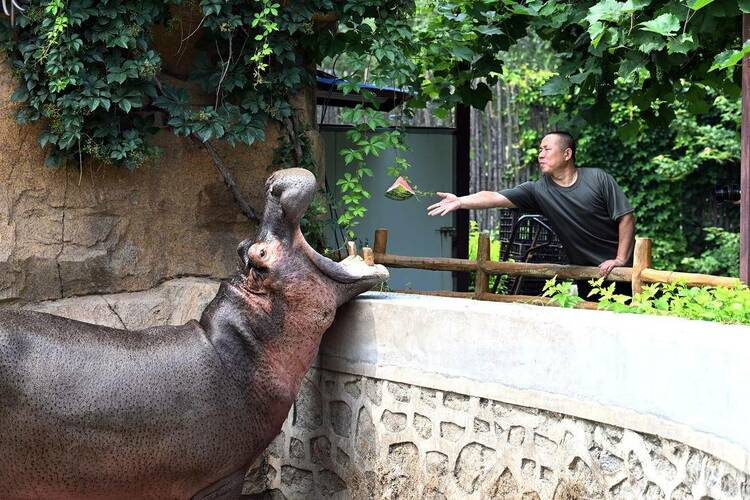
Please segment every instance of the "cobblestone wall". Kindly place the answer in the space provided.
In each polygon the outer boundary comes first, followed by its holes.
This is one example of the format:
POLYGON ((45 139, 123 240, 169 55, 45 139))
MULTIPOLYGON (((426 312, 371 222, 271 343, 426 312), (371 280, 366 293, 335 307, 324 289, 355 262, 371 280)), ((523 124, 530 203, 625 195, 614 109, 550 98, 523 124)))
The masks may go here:
POLYGON ((566 500, 590 498, 635 499, 727 499, 750 500, 750 477, 707 454, 677 442, 555 413, 443 391, 315 369, 308 375, 280 435, 248 475, 244 493, 261 498, 308 499, 312 498, 499 499, 543 499, 566 500))

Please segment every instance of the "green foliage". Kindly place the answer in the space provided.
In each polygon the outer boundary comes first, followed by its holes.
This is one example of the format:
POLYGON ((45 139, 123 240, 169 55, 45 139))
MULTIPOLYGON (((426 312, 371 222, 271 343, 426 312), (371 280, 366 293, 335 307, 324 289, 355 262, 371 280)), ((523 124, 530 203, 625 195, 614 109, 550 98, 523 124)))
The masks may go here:
POLYGON ((590 124, 606 122, 611 111, 607 101, 618 79, 625 79, 633 84, 624 88, 626 102, 637 107, 643 120, 650 125, 666 128, 673 119, 675 106, 692 107, 704 105, 707 88, 727 97, 736 97, 739 92, 739 73, 735 66, 745 49, 740 49, 739 16, 743 2, 735 0, 694 0, 687 3, 683 0, 593 0, 577 1, 555 0, 528 2, 531 28, 549 44, 558 57, 558 75, 544 87, 547 94, 568 96, 579 105, 579 119, 590 124))
POLYGON ((729 323, 750 324, 750 289, 744 286, 735 288, 711 287, 687 287, 681 284, 654 284, 644 286, 643 291, 629 300, 613 293, 614 285, 601 289, 602 280, 591 281, 594 288, 592 292, 601 294, 602 298, 599 302, 599 308, 619 312, 676 316, 692 319, 729 323))
MULTIPOLYGON (((477 255, 479 236, 481 232, 476 221, 470 219, 469 224, 469 237, 468 260, 477 260, 477 255)), ((501 243, 497 238, 497 231, 489 231, 490 243, 490 260, 497 262, 500 260, 501 243)), ((497 288, 497 292, 501 294, 507 293, 508 276, 504 275, 494 275, 489 277, 489 287, 490 291, 494 289, 496 281, 498 281, 497 288)), ((469 284, 469 290, 474 290, 474 277, 473 274, 469 284)))
MULTIPOLYGON (((588 281, 593 286, 590 295, 599 295, 598 309, 616 312, 675 316, 691 319, 729 323, 750 324, 750 290, 743 285, 736 288, 712 287, 688 287, 683 284, 666 284, 658 283, 644 286, 642 292, 632 297, 615 293, 615 283, 603 286, 604 278, 588 281)), ((545 282, 544 295, 550 297, 552 301, 563 307, 573 307, 583 299, 571 294, 572 281, 558 283, 555 277, 545 282)))
POLYGON ((557 275, 545 282, 542 296, 549 297, 551 301, 561 307, 568 308, 572 308, 584 300, 579 296, 574 294, 572 289, 573 283, 572 281, 557 282, 557 275))
POLYGON ((148 142, 156 131, 154 115, 161 114, 168 127, 179 135, 196 137, 203 142, 218 139, 249 144, 264 139, 265 118, 285 119, 293 113, 288 98, 296 92, 306 75, 302 63, 312 32, 309 28, 314 9, 329 7, 330 1, 310 2, 305 6, 279 10, 279 5, 270 1, 254 2, 204 0, 187 6, 201 10, 203 17, 197 58, 200 63, 192 75, 215 100, 214 105, 196 105, 186 91, 160 82, 161 58, 151 47, 152 30, 156 25, 173 26, 181 22, 169 8, 182 0, 131 2, 120 0, 93 2, 89 0, 50 0, 30 9, 28 15, 19 17, 15 30, 3 24, 0 41, 22 83, 14 98, 27 104, 18 116, 21 123, 46 120, 47 125, 40 136, 41 146, 49 146, 49 165, 59 165, 63 160, 90 155, 101 161, 133 169, 158 150, 148 142))
POLYGON ((739 233, 733 233, 717 227, 703 228, 706 234, 705 239, 708 248, 698 257, 686 257, 680 262, 686 271, 707 274, 735 277, 739 277, 739 266, 740 244, 739 233))

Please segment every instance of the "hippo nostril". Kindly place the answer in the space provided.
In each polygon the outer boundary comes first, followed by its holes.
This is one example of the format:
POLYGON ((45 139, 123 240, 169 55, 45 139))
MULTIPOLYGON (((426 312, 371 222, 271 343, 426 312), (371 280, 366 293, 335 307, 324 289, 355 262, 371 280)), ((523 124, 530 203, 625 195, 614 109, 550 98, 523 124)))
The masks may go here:
POLYGON ((266 253, 265 249, 261 249, 259 253, 259 254, 261 258, 265 258, 266 254, 266 253))

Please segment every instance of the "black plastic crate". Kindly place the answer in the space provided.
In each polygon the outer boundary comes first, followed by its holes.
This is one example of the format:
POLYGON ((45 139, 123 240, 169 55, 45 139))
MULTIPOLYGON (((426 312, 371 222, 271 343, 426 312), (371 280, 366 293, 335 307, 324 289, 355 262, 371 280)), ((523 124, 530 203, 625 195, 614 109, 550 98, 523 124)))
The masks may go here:
MULTIPOLYGON (((563 246, 556 234, 549 227, 547 219, 540 215, 521 211, 517 209, 504 209, 500 211, 499 238, 501 245, 501 259, 519 262, 563 264, 568 262, 563 246), (537 247, 534 251, 529 251, 533 247, 537 247)), ((523 295, 542 295, 545 278, 515 277, 508 282, 508 290, 512 293, 523 295)))

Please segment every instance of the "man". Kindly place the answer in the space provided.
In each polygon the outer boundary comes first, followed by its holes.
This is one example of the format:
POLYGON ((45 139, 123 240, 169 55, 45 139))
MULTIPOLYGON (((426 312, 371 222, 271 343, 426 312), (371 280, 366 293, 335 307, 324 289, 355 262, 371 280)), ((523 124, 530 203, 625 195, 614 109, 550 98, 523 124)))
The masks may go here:
MULTIPOLYGON (((600 276, 606 277, 614 267, 632 265, 632 255, 634 243, 635 221, 632 207, 616 182, 609 174, 597 168, 575 168, 576 143, 572 136, 566 132, 557 131, 546 135, 541 142, 538 158, 542 175, 539 180, 526 182, 516 187, 498 192, 484 191, 461 197, 448 193, 436 193, 443 199, 427 208, 430 216, 442 216, 459 209, 516 208, 543 214, 547 218, 563 244, 571 264, 591 266, 598 266, 600 276)), ((579 282, 579 295, 586 298, 591 287, 585 282, 579 282)), ((631 294, 629 283, 619 282, 617 286, 617 293, 631 294)))

